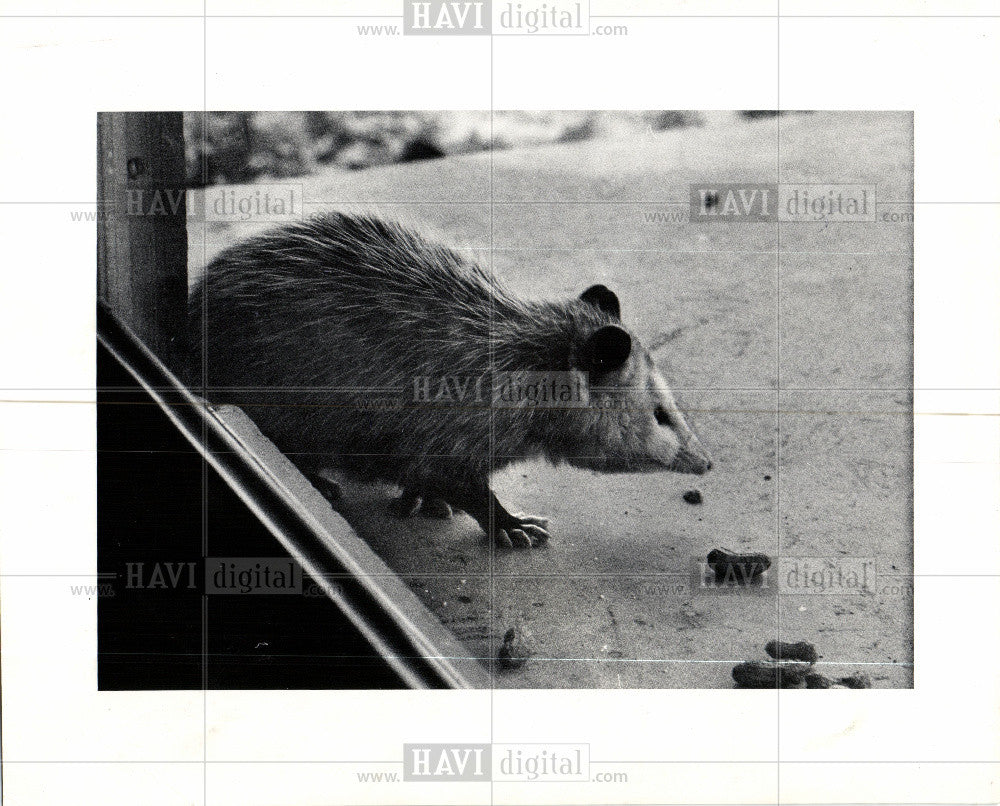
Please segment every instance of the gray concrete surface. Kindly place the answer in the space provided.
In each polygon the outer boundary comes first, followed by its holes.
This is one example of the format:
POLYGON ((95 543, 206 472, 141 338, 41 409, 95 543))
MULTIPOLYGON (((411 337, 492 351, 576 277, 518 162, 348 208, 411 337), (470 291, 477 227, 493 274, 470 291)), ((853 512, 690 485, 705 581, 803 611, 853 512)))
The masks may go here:
MULTIPOLYGON (((399 521, 387 512, 389 489, 346 483, 345 517, 477 657, 490 658, 508 627, 519 624, 531 633, 533 655, 523 668, 494 676, 502 687, 730 687, 732 664, 762 655, 763 644, 774 637, 815 642, 829 675, 864 670, 882 687, 912 686, 911 392, 912 223, 700 224, 649 221, 648 212, 685 212, 690 182, 774 182, 805 182, 875 183, 882 201, 912 202, 912 128, 909 114, 818 113, 732 125, 661 133, 629 142, 587 142, 494 154, 491 217, 490 156, 481 155, 304 179, 308 210, 369 208, 431 228, 489 263, 513 290, 530 298, 575 294, 597 281, 619 293, 625 322, 650 347, 716 464, 701 478, 669 474, 608 476, 535 464, 518 466, 494 477, 496 493, 511 509, 550 516, 553 538, 547 549, 493 555, 471 519, 399 521), (720 592, 700 589, 691 575, 692 562, 719 546, 751 551, 836 569, 856 558, 875 557, 878 574, 869 592, 777 595, 775 574, 768 586, 720 592), (680 495, 693 486, 703 491, 703 505, 687 505, 680 495)), ((192 278, 214 253, 261 224, 191 226, 192 278)), ((897 203, 878 210, 909 213, 911 206, 897 203)))

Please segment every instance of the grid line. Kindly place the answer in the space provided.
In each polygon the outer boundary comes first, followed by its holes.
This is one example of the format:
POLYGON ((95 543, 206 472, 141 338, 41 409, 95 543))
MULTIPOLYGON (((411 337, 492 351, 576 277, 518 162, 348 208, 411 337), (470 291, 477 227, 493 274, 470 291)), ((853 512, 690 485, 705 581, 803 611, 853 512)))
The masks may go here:
MULTIPOLYGON (((201 16, 205 26, 204 56, 205 76, 205 112, 207 116, 207 19, 244 18, 282 18, 297 19, 320 18, 398 18, 398 15, 208 15, 206 2, 205 11, 201 16)), ((204 797, 207 805, 207 765, 211 763, 390 763, 398 764, 398 761, 385 762, 381 761, 321 761, 309 762, 287 761, 228 761, 216 760, 210 761, 207 757, 207 665, 203 665, 203 677, 205 700, 204 737, 205 741, 203 763, 206 767, 206 773, 204 797)), ((985 17, 1000 17, 1000 15, 971 14, 967 15, 901 15, 785 15, 786 19, 804 18, 811 19, 895 18, 950 18, 973 19, 985 17)), ((715 19, 738 18, 756 18, 767 19, 773 15, 593 15, 593 19, 606 18, 664 19, 687 18, 706 18, 715 19)), ((198 15, 1 15, 5 17, 24 18, 47 18, 51 17, 82 18, 90 17, 101 18, 114 17, 144 19, 169 18, 186 18, 197 19, 198 15)), ((669 764, 677 763, 773 763, 769 760, 750 760, 746 761, 730 760, 713 760, 706 762, 665 760, 624 761, 602 761, 592 760, 592 763, 624 764, 629 763, 669 764)), ((820 761, 788 760, 783 763, 981 763, 996 763, 992 761, 973 762, 936 760, 920 762, 914 761, 871 761, 832 760, 820 761)), ((492 98, 493 86, 493 45, 491 36, 490 46, 491 50, 490 70, 491 90, 491 138, 490 151, 491 173, 491 197, 493 190, 493 141, 492 134, 493 102, 492 98)), ((493 208, 494 200, 490 198, 490 208, 491 243, 489 247, 491 255, 491 273, 493 269, 492 252, 503 251, 503 247, 497 247, 492 242, 493 218, 493 208)), ((794 391, 864 391, 868 392, 893 391, 913 391, 909 389, 887 390, 862 388, 858 389, 841 390, 823 388, 811 390, 803 389, 794 391)), ((779 46, 778 64, 779 110, 780 108, 780 38, 781 18, 779 1, 779 10, 776 16, 779 46)), ((999 202, 892 202, 900 204, 996 204, 999 202)), ((207 661, 207 609, 203 609, 203 652, 207 661)), ((186 762, 102 761, 74 761, 70 763, 190 763, 186 762)), ((490 554, 490 579, 501 578, 509 575, 494 574, 493 561, 494 551, 491 545, 490 554)), ((779 719, 778 763, 779 777, 779 787, 778 794, 780 803, 780 766, 782 762, 780 755, 781 748, 780 739, 780 717, 779 719)), ((775 412, 778 422, 778 449, 780 453, 780 425, 781 409, 779 404, 775 412)), ((493 734, 492 727, 493 711, 493 678, 491 673, 491 740, 493 734)), ((779 380, 776 392, 788 391, 788 387, 782 387, 780 376, 780 357, 778 363, 779 380)), ((62 763, 57 761, 11 761, 6 763, 62 763)), ((203 512, 207 507, 207 493, 203 485, 203 512)), ((776 391, 767 387, 766 389, 740 389, 736 391, 776 391)), ((778 276, 779 295, 778 314, 780 318, 780 265, 778 276)), ((204 535, 204 552, 207 557, 207 530, 204 535)), ((557 203, 555 202, 509 202, 513 204, 538 203, 557 203)), ((599 204, 603 202, 564 202, 568 204, 589 203, 599 204)), ((780 460, 777 475, 779 482, 776 486, 780 489, 780 460)), ((916 576, 954 576, 943 574, 915 575, 916 576)), ((657 201, 649 204, 670 204, 675 202, 657 201)), ((203 248, 207 253, 207 239, 203 238, 203 248)), ((993 389, 975 389, 970 391, 997 391, 993 389)), ((780 169, 780 131, 778 148, 780 169)), ((778 333, 779 356, 780 354, 780 329, 778 333)), ((203 366, 203 390, 206 379, 203 366)), ((562 251, 561 247, 554 247, 552 251, 562 251)), ((612 661, 620 661, 623 659, 598 659, 612 661)), ((508 203, 503 201, 496 201, 497 205, 508 203)), ((658 250, 627 250, 631 251, 660 251, 658 250)), ((780 531, 777 537, 780 551, 780 531)), ((551 576, 566 577, 565 573, 551 576)), ((952 391, 947 388, 933 391, 952 391)), ((495 655, 491 650, 491 664, 495 655)), ((528 576, 535 577, 544 575, 533 574, 528 576)), ((780 633, 780 608, 778 614, 780 633)), ((998 575, 974 575, 995 577, 998 575)), ((391 204, 394 202, 379 202, 383 204, 391 204)), ((206 127, 203 124, 203 139, 206 127)), ((780 130, 780 117, 778 117, 778 126, 780 130)), ((0 576, 15 576, 7 574, 0 574, 0 576)), ((712 662, 732 662, 730 661, 708 661, 712 662)), ((491 312, 491 332, 492 330, 492 310, 491 312)), ((491 614, 496 611, 491 606, 491 614)), ((436 202, 423 202, 430 205, 436 202)), ((777 257, 780 263, 780 250, 777 257)), ((55 402, 73 402, 71 401, 51 401, 55 402)), ((861 254, 878 254, 876 253, 857 253, 861 254)), ((491 601, 493 595, 491 583, 491 601)), ((777 695, 780 701, 780 689, 777 695)), ((493 631, 491 629, 491 646, 493 631)), ((491 785, 491 803, 492 799, 492 783, 491 785)), ((462 576, 473 576, 471 573, 462 576)), ((692 662, 687 660, 678 662, 692 662)), ((401 204, 406 202, 396 202, 401 204)))

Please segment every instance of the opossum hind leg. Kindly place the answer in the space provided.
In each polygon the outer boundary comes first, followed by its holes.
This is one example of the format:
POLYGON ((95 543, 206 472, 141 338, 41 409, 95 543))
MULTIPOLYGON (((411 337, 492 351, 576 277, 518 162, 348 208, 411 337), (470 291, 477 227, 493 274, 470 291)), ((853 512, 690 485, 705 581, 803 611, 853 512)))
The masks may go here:
POLYGON ((408 518, 416 514, 421 507, 422 503, 421 497, 407 488, 399 497, 392 500, 390 507, 393 513, 402 518, 408 518))
POLYGON ((429 518, 448 519, 452 517, 453 512, 452 508, 448 502, 442 498, 431 496, 423 498, 420 510, 421 515, 429 518))
POLYGON ((403 492, 392 504, 393 511, 400 517, 410 517, 418 513, 425 517, 439 519, 449 519, 453 514, 451 506, 443 498, 427 495, 422 495, 412 488, 407 487, 403 492))

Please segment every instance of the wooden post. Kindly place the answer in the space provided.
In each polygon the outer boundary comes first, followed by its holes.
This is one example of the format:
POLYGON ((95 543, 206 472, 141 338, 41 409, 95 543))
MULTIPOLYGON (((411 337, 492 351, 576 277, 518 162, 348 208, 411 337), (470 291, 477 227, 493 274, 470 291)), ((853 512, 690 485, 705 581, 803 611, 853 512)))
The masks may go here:
POLYGON ((183 117, 181 113, 122 112, 97 114, 98 161, 98 296, 166 365, 176 369, 185 339, 187 296, 187 249, 183 117))

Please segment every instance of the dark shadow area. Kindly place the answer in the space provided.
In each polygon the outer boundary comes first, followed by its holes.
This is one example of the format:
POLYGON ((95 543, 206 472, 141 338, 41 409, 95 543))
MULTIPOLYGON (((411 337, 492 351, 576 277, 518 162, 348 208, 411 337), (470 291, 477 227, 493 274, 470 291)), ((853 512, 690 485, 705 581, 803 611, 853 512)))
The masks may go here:
POLYGON ((204 472, 203 459, 179 433, 164 412, 105 348, 98 344, 98 569, 103 587, 98 604, 98 689, 103 690, 401 688, 400 679, 331 601, 304 579, 305 593, 205 595, 206 575, 202 550, 203 512, 206 516, 208 558, 262 558, 295 564, 259 520, 210 467, 204 472))

